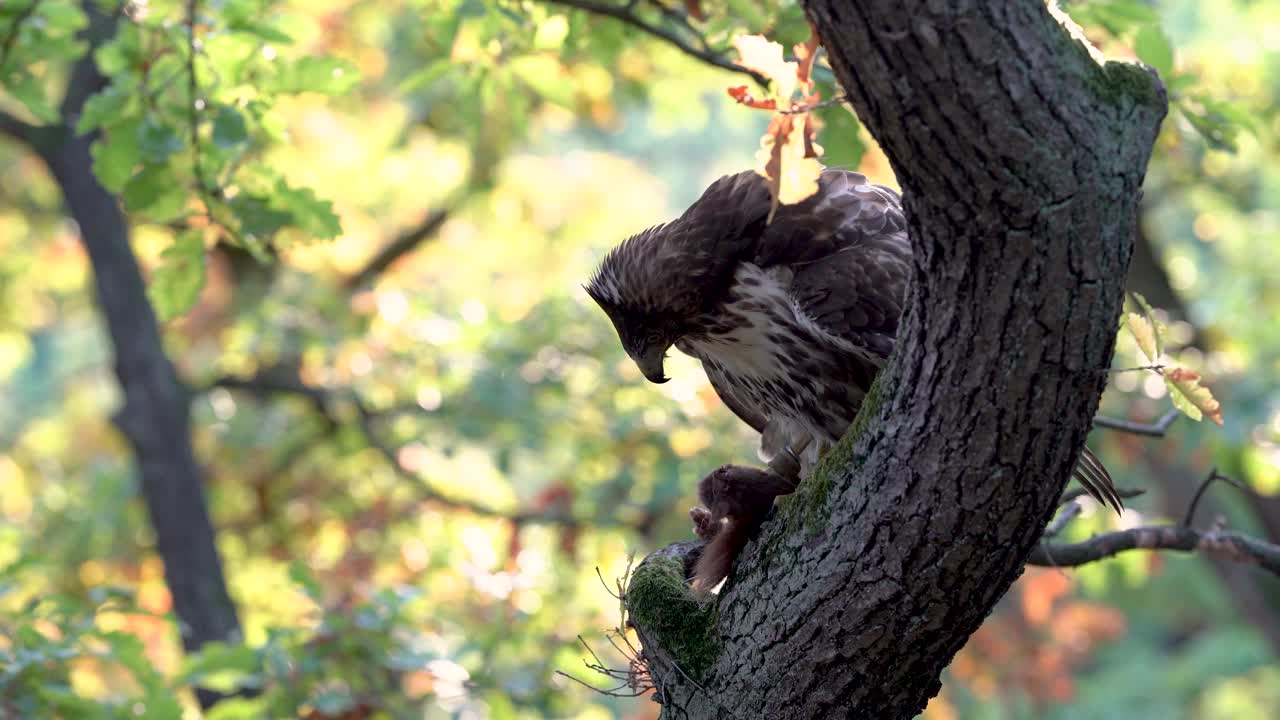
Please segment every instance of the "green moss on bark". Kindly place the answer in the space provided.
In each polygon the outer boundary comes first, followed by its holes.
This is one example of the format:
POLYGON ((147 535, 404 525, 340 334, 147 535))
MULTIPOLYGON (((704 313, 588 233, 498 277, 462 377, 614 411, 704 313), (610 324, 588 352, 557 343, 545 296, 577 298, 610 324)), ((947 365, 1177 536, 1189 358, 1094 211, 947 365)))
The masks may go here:
POLYGON ((658 557, 646 561, 635 570, 628 585, 627 602, 633 621, 655 638, 682 670, 695 679, 701 679, 719 653, 719 644, 715 629, 718 614, 713 600, 700 600, 692 594, 686 583, 682 561, 674 558, 658 557))
POLYGON ((886 391, 883 387, 888 383, 882 372, 873 381, 854 420, 842 438, 822 456, 807 479, 801 482, 795 493, 778 500, 787 527, 793 529, 804 527, 813 533, 825 526, 829 518, 830 508, 828 498, 835 477, 844 470, 860 466, 862 459, 854 452, 857 442, 877 416, 886 391))
POLYGON ((1114 105, 1128 101, 1146 105, 1158 102, 1159 90, 1159 80, 1140 63, 1112 60, 1105 63, 1090 75, 1090 87, 1104 102, 1114 105))

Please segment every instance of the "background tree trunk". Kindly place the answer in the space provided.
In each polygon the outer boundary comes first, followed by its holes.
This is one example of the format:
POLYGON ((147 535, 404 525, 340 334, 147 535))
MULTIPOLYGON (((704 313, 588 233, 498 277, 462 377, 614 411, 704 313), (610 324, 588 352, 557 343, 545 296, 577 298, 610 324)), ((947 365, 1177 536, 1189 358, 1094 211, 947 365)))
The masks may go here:
MULTIPOLYGON (((116 371, 125 401, 113 420, 134 448, 144 497, 153 526, 184 648, 190 652, 211 641, 238 643, 241 639, 239 620, 224 579, 190 434, 189 398, 164 350, 155 314, 150 303, 140 269, 129 242, 129 228, 116 198, 93 175, 90 146, 97 133, 78 137, 73 130, 86 99, 105 85, 90 52, 74 66, 61 110, 62 125, 24 130, 25 139, 44 159, 59 186, 92 265, 96 295, 114 348, 116 371)), ((86 34, 94 45, 112 36, 116 22, 85 3, 92 23, 86 34)), ((199 690, 201 704, 206 707, 214 702, 217 694, 199 690)))
MULTIPOLYGON (((916 256, 912 287, 895 354, 879 382, 878 400, 863 408, 869 431, 851 433, 750 545, 710 613, 704 646, 691 641, 689 626, 663 620, 694 615, 666 595, 647 592, 671 562, 646 562, 632 575, 628 603, 667 717, 908 718, 920 711, 940 687, 939 674, 1017 576, 1051 515, 1083 444, 1111 358, 1144 170, 1167 102, 1159 79, 1139 65, 1097 62, 1040 0, 1005 0, 983 3, 811 0, 806 9, 859 116, 887 153, 902 188, 916 256)), ((670 547, 661 557, 688 560, 692 545, 670 547)))

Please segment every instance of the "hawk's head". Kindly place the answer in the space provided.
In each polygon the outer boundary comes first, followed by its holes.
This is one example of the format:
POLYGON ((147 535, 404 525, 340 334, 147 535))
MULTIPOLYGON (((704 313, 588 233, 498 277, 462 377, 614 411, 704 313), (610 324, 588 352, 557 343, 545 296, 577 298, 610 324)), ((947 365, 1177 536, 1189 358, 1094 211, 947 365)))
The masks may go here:
POLYGON ((674 237, 681 234, 674 226, 660 225, 632 236, 608 253, 585 289, 612 321, 623 347, 649 381, 656 383, 666 383, 663 364, 667 351, 687 331, 687 323, 705 303, 704 289, 697 280, 703 276, 696 264, 709 262, 707 257, 674 237))
POLYGON ((678 340, 696 329, 697 318, 721 302, 740 256, 752 244, 769 210, 769 190, 760 176, 751 170, 719 178, 675 221, 647 229, 625 240, 607 255, 585 289, 612 320, 624 348, 650 382, 664 383, 663 360, 668 349, 678 340))

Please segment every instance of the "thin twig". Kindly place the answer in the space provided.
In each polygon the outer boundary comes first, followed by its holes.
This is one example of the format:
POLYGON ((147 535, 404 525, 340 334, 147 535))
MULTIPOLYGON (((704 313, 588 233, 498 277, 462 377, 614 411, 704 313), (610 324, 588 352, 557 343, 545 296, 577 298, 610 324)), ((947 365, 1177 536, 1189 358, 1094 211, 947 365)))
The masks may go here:
POLYGON ((814 103, 800 105, 788 110, 779 110, 778 113, 784 115, 790 115, 806 113, 810 111, 850 102, 848 95, 841 95, 830 99, 814 103))
MULTIPOLYGON (((384 415, 370 408, 352 391, 313 386, 302 382, 290 368, 268 368, 255 375, 247 377, 226 376, 215 379, 197 390, 202 393, 214 388, 245 391, 258 396, 279 395, 292 395, 306 399, 333 426, 345 424, 336 407, 344 402, 354 406, 359 427, 369 445, 381 455, 396 474, 417 488, 423 499, 482 516, 501 518, 518 523, 550 524, 576 528, 584 523, 562 509, 508 511, 472 501, 444 495, 423 478, 403 466, 399 461, 396 449, 382 440, 375 425, 384 415)), ((617 521, 617 525, 634 528, 642 526, 647 517, 631 523, 617 521)))
POLYGON ((629 5, 613 5, 593 0, 541 0, 544 2, 561 5, 616 19, 655 37, 663 40, 688 55, 710 65, 733 72, 748 75, 761 85, 766 87, 770 85, 769 80, 761 74, 744 67, 733 62, 723 55, 709 50, 694 47, 666 28, 651 24, 635 14, 629 5))
POLYGON ((1055 537, 1060 534, 1067 524, 1081 513, 1082 507, 1078 502, 1071 502, 1064 507, 1043 533, 1042 538, 1047 539, 1055 537))
POLYGON ((347 290, 353 290, 368 283, 383 272, 403 256, 413 251, 426 240, 433 238, 451 214, 450 208, 441 208, 432 211, 416 226, 403 232, 379 251, 359 270, 348 277, 344 282, 347 290))
POLYGON ((1116 374, 1129 372, 1146 371, 1154 371, 1159 373, 1167 367, 1165 364, 1152 364, 1152 365, 1118 368, 1108 368, 1105 372, 1108 374, 1116 374))
POLYGON ((198 43, 196 35, 197 16, 199 11, 199 0, 187 0, 185 23, 188 33, 186 67, 188 90, 188 112, 189 134, 192 156, 192 169, 196 184, 196 189, 210 221, 221 225, 215 215, 215 191, 211 188, 202 163, 199 133, 200 117, 203 102, 199 96, 199 86, 196 67, 196 60, 198 52, 198 43))
MULTIPOLYGON (((1077 499, 1089 494, 1085 489, 1077 487, 1068 489, 1064 492, 1059 501, 1060 506, 1070 503, 1077 499)), ((1128 499, 1143 495, 1146 491, 1142 489, 1126 489, 1118 488, 1116 492, 1117 496, 1123 499, 1128 499)))
POLYGON ((33 0, 30 4, 17 12, 3 40, 0 44, 0 78, 3 78, 9 59, 12 50, 15 45, 23 23, 32 16, 43 0, 33 0))
POLYGON ((1093 419, 1093 426, 1140 435, 1156 437, 1162 437, 1176 418, 1182 413, 1175 408, 1170 408, 1155 424, 1148 424, 1102 416, 1098 416, 1093 419))
POLYGON ((1190 503, 1182 522, 1183 527, 1189 527, 1192 523, 1195 512, 1202 497, 1205 492, 1212 483, 1216 481, 1221 481, 1234 487, 1242 491, 1247 492, 1247 488, 1228 476, 1220 474, 1215 466, 1201 483, 1197 489, 1190 503))

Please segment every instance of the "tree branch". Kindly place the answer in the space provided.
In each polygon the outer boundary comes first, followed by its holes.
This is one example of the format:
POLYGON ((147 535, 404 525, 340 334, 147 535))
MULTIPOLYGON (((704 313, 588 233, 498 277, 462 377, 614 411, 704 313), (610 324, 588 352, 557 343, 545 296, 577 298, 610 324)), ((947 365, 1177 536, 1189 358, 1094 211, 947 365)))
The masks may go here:
POLYGON ((343 285, 349 290, 353 290, 370 282, 401 258, 418 248, 424 242, 434 237, 453 212, 450 208, 439 208, 430 212, 418 225, 403 232, 380 250, 361 268, 346 279, 343 285))
MULTIPOLYGON (((1074 487, 1065 491, 1059 501, 1059 506, 1063 506, 1089 494, 1085 489, 1078 487, 1074 487)), ((1142 489, 1135 489, 1117 488, 1117 495, 1123 499, 1127 499, 1143 495, 1146 491, 1142 489)))
POLYGON ((699 36, 702 41, 703 48, 694 47, 673 32, 658 25, 651 24, 635 14, 631 3, 624 5, 614 5, 593 0, 540 0, 547 3, 561 5, 616 19, 668 43, 684 53, 705 63, 728 71, 747 75, 764 87, 769 86, 769 80, 762 75, 735 63, 722 54, 706 49, 707 42, 699 36))
POLYGON ((1114 430, 1135 434, 1156 437, 1163 437, 1171 425, 1182 413, 1175 408, 1170 408, 1155 424, 1149 424, 1097 415, 1092 421, 1094 426, 1114 430))
POLYGON ((1222 530, 1203 531, 1180 525, 1163 525, 1132 528, 1105 533, 1078 543, 1041 543, 1029 556, 1028 563, 1036 566, 1065 567, 1080 566, 1132 550, 1165 550, 1191 553, 1197 552, 1238 562, 1255 564, 1280 577, 1280 546, 1275 545, 1237 532, 1222 530))
POLYGON ((18 118, 0 110, 0 134, 6 135, 15 140, 28 145, 32 144, 38 128, 18 118))
MULTIPOLYGON (((266 369, 247 378, 226 376, 215 379, 197 391, 202 393, 214 388, 245 391, 258 397, 277 395, 293 395, 307 400, 334 430, 346 424, 339 407, 348 402, 355 408, 357 424, 370 446, 378 452, 397 475, 415 487, 422 499, 453 509, 481 516, 507 519, 517 524, 548 524, 569 527, 578 527, 589 523, 606 524, 576 517, 561 508, 519 510, 509 511, 468 500, 445 495, 420 476, 406 468, 399 461, 396 449, 381 439, 376 424, 388 414, 369 408, 354 391, 324 388, 304 383, 287 366, 266 369)), ((660 506, 631 522, 614 524, 641 531, 652 525, 653 517, 668 509, 660 506)))

